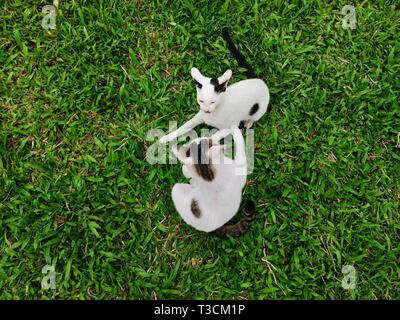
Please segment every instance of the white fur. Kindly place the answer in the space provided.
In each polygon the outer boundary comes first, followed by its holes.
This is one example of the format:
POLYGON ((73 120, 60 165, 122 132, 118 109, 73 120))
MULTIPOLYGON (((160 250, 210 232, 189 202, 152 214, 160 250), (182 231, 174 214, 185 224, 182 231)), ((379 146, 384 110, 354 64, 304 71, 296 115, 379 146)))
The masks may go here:
MULTIPOLYGON (((263 116, 267 109, 270 97, 267 85, 260 79, 253 79, 243 80, 227 87, 225 92, 218 93, 214 91, 214 86, 210 82, 211 78, 203 76, 198 69, 192 67, 191 74, 196 81, 202 85, 201 89, 197 88, 197 101, 200 106, 200 111, 190 120, 176 130, 164 136, 160 140, 161 143, 166 143, 175 139, 191 130, 198 125, 202 123, 215 127, 219 129, 229 128, 234 125, 238 127, 241 121, 244 121, 246 128, 250 128, 252 124, 263 116), (249 113, 252 107, 257 102, 260 108, 254 115, 250 116, 249 113)), ((219 84, 226 83, 232 77, 232 70, 228 70, 218 79, 219 84)))
MULTIPOLYGON (((190 184, 185 184, 181 183, 175 184, 172 190, 172 198, 178 212, 184 221, 198 230, 206 232, 211 232, 222 226, 232 219, 238 210, 240 205, 241 200, 242 190, 246 182, 246 175, 240 175, 236 173, 238 169, 246 171, 246 159, 244 139, 240 131, 236 126, 229 130, 225 130, 223 136, 232 133, 236 148, 234 160, 226 157, 223 152, 223 146, 218 144, 214 145, 217 139, 223 138, 222 134, 217 134, 212 137, 213 145, 208 151, 209 159, 212 164, 215 175, 214 179, 210 182, 205 180, 197 174, 193 166, 192 158, 185 155, 187 148, 182 147, 179 149, 173 148, 174 152, 177 157, 183 164, 182 171, 186 177, 191 179, 190 184), (191 203, 194 198, 197 201, 201 214, 198 219, 191 210, 191 203)), ((193 141, 200 141, 200 138, 193 141)))

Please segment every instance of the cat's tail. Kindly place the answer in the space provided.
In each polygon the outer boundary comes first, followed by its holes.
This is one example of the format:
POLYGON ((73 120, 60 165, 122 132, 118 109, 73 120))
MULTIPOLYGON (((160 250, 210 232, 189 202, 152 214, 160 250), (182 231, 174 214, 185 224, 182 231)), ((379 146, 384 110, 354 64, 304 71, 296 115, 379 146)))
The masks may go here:
POLYGON ((253 201, 248 201, 245 205, 243 212, 243 216, 237 223, 233 224, 225 225, 219 228, 212 232, 215 235, 223 237, 228 236, 240 236, 245 233, 252 223, 255 217, 255 205, 253 201))
POLYGON ((243 55, 238 51, 236 47, 232 41, 227 27, 222 28, 222 36, 227 43, 229 49, 234 57, 237 61, 240 67, 241 67, 247 70, 245 73, 248 78, 257 78, 252 67, 248 64, 243 55))

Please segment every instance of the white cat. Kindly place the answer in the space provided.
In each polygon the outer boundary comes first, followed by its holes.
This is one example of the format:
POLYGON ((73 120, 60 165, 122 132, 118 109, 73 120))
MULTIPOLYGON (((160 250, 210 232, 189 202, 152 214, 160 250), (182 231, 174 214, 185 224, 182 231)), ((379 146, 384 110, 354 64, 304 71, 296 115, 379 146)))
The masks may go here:
POLYGON ((190 120, 176 130, 164 136, 160 140, 161 143, 167 143, 188 132, 198 125, 202 123, 221 129, 229 128, 232 126, 239 126, 243 120, 246 128, 250 128, 254 122, 260 119, 266 111, 270 100, 269 90, 265 82, 260 79, 256 79, 252 70, 243 57, 237 50, 233 44, 226 29, 223 32, 224 37, 228 43, 228 46, 239 63, 239 65, 248 69, 247 73, 248 77, 253 78, 241 81, 227 87, 227 83, 232 75, 232 71, 228 70, 218 78, 210 78, 202 75, 197 68, 192 68, 191 73, 197 88, 197 101, 200 106, 200 111, 190 120))
POLYGON ((208 232, 213 232, 218 235, 240 235, 246 231, 254 217, 254 205, 251 201, 245 206, 244 217, 237 223, 233 225, 225 225, 237 212, 241 203, 242 190, 246 182, 246 174, 241 174, 247 170, 244 140, 240 130, 233 126, 229 131, 225 130, 224 135, 232 133, 236 149, 234 159, 227 158, 224 154, 224 145, 219 144, 218 139, 222 138, 223 134, 216 134, 210 138, 199 138, 182 147, 173 147, 174 154, 183 165, 182 170, 184 175, 191 180, 189 184, 179 183, 175 184, 172 190, 172 198, 178 212, 186 223, 201 231, 208 232))

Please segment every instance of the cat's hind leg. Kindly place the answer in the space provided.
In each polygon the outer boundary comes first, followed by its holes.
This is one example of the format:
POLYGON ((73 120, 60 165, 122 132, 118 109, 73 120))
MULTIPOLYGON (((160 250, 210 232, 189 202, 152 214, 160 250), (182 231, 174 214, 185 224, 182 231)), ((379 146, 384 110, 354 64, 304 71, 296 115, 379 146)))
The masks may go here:
POLYGON ((190 184, 178 183, 176 184, 175 184, 172 190, 172 197, 173 201, 179 211, 178 206, 179 204, 180 208, 183 204, 184 206, 184 202, 187 202, 186 199, 190 193, 192 189, 191 185, 190 184))
POLYGON ((190 225, 199 230, 200 230, 203 219, 201 219, 202 214, 198 199, 194 198, 192 195, 192 186, 189 184, 177 183, 179 184, 175 184, 172 190, 172 198, 176 208, 179 214, 186 223, 190 225))

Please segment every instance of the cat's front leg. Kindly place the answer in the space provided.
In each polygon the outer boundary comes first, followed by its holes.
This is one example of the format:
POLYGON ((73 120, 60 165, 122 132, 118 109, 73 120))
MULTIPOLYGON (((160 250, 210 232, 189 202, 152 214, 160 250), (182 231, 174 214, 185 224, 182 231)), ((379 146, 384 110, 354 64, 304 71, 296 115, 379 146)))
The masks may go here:
POLYGON ((232 133, 232 130, 227 128, 226 128, 217 132, 211 136, 211 141, 212 139, 213 144, 219 144, 219 141, 232 133))
POLYGON ((176 139, 180 136, 187 133, 188 132, 198 125, 204 122, 203 118, 200 112, 194 116, 194 117, 179 128, 176 130, 160 138, 160 143, 166 143, 176 139))
POLYGON ((236 151, 235 154, 235 161, 238 165, 243 166, 246 168, 247 164, 245 145, 245 144, 243 136, 239 128, 235 126, 232 126, 231 128, 236 151))

